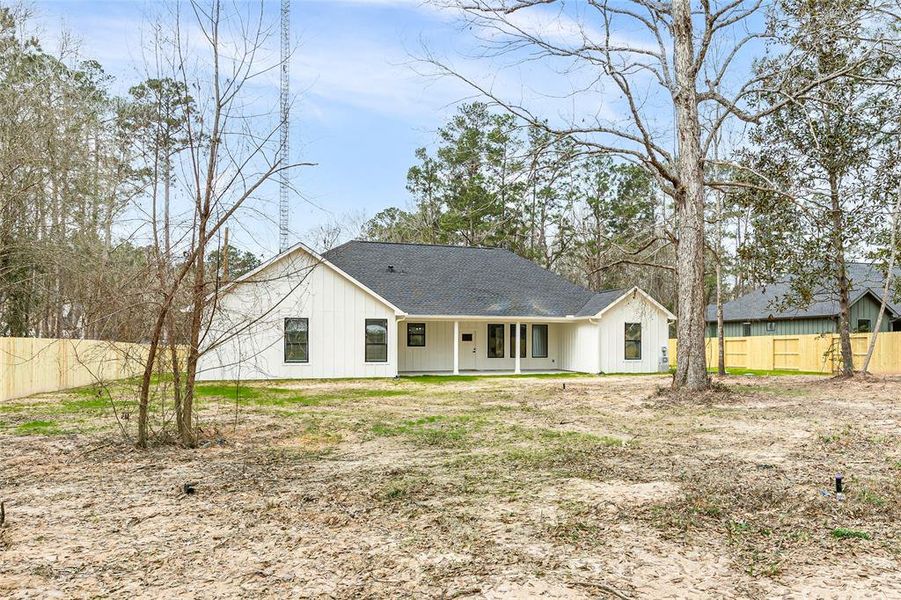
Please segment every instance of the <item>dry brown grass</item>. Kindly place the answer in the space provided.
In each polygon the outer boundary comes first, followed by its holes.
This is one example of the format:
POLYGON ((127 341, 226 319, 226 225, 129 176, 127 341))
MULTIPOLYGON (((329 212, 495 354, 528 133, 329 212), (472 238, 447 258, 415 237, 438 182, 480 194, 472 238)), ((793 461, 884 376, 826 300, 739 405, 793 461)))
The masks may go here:
MULTIPOLYGON (((363 597, 597 597, 618 592, 628 597, 756 597, 797 594, 812 597, 884 597, 901 594, 901 406, 901 380, 837 381, 806 377, 730 378, 701 402, 655 396, 662 377, 580 377, 427 381, 281 382, 267 386, 208 386, 200 404, 205 446, 194 451, 162 446, 141 453, 120 441, 110 407, 85 391, 0 404, 0 499, 7 501, 7 524, 0 532, 0 597, 363 597), (831 493, 834 472, 844 473, 847 493, 840 502, 831 493), (196 495, 182 493, 186 482, 196 483, 196 495)), ((126 388, 118 412, 129 411, 126 388)))

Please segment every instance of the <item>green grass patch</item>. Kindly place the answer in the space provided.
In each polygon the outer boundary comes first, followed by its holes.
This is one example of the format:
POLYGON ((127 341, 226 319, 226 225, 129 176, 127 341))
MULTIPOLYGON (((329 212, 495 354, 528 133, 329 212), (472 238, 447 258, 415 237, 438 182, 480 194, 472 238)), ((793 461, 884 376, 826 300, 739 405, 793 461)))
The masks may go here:
MULTIPOLYGON (((666 371, 642 372, 618 372, 602 373, 601 376, 613 376, 620 377, 633 376, 637 377, 648 376, 656 376, 671 375, 676 372, 674 368, 666 371)), ((590 376, 592 375, 584 374, 590 376)))
POLYGON ((505 444, 496 456, 496 461, 504 471, 540 471, 554 474, 561 477, 575 477, 592 480, 602 480, 607 477, 605 456, 627 446, 627 442, 619 438, 580 432, 543 429, 531 429, 514 426, 504 430, 506 434, 499 435, 505 444))
POLYGON ((377 436, 399 436, 407 438, 419 444, 429 446, 459 446, 476 431, 484 427, 486 421, 481 418, 465 415, 453 416, 433 415, 417 419, 403 421, 396 423, 375 423, 370 430, 377 436))
POLYGON ((194 392, 195 396, 201 398, 214 397, 223 398, 229 400, 250 400, 260 397, 262 389, 258 388, 237 384, 218 383, 210 383, 196 384, 194 392))
POLYGON ((833 538, 845 540, 846 539, 857 539, 870 540, 871 536, 867 532, 840 527, 832 530, 830 534, 833 538))
POLYGON ((319 398, 292 394, 294 395, 276 396, 269 396, 254 399, 246 403, 261 406, 277 406, 281 407, 292 406, 300 406, 305 407, 314 406, 318 406, 321 402, 319 398))
POLYGON ((415 395, 411 391, 399 389, 369 388, 361 388, 357 389, 349 389, 339 392, 328 392, 312 396, 322 401, 332 401, 349 400, 373 398, 382 398, 404 396, 415 395))
POLYGON ((195 394, 197 397, 214 398, 246 405, 284 407, 298 407, 313 406, 336 401, 411 395, 408 391, 397 389, 373 388, 352 388, 340 391, 317 392, 313 390, 214 383, 212 384, 198 384, 195 394))
POLYGON ((39 420, 35 420, 20 424, 16 428, 16 433, 23 435, 56 435, 66 433, 53 421, 39 420))
POLYGON ((400 502, 412 500, 418 496, 427 487, 428 481, 421 477, 404 475, 390 479, 382 486, 378 490, 375 495, 380 500, 384 502, 400 502))
POLYGON ((559 373, 523 373, 518 375, 510 374, 502 374, 492 375, 488 374, 480 375, 409 375, 398 377, 402 381, 406 381, 423 384, 440 384, 458 382, 468 382, 511 378, 548 379, 567 378, 596 377, 596 375, 586 373, 566 372, 559 373))
POLYGON ((781 385, 764 385, 744 384, 740 383, 734 385, 734 389, 741 392, 751 394, 759 393, 764 394, 768 394, 774 396, 794 398, 807 397, 810 393, 810 389, 802 387, 788 387, 781 385))
POLYGON ((885 506, 887 502, 885 498, 874 492, 868 489, 863 489, 860 494, 860 499, 864 502, 873 506, 880 507, 885 506))
POLYGON ((541 440, 558 442, 567 446, 578 445, 602 446, 611 447, 621 447, 627 444, 625 440, 616 437, 575 431, 564 431, 549 429, 540 429, 537 434, 541 440))
MULTIPOLYGON (((726 368, 727 375, 746 376, 782 376, 805 375, 814 375, 825 376, 832 375, 818 372, 793 370, 782 370, 778 369, 770 370, 759 370, 740 368, 726 368)), ((707 370, 712 373, 717 373, 717 368, 707 370)))

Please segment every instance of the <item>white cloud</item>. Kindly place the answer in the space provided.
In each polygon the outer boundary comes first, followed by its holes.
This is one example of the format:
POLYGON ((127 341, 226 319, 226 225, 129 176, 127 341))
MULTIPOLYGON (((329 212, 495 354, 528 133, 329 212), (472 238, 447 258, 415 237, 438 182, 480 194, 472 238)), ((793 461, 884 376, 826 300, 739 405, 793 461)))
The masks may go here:
POLYGON ((327 112, 327 102, 395 116, 406 117, 419 121, 433 114, 443 106, 471 95, 471 90, 461 83, 448 78, 429 79, 416 72, 415 59, 406 52, 401 44, 362 39, 330 39, 319 43, 304 45, 297 49, 292 62, 292 84, 298 89, 307 91, 308 100, 327 112))

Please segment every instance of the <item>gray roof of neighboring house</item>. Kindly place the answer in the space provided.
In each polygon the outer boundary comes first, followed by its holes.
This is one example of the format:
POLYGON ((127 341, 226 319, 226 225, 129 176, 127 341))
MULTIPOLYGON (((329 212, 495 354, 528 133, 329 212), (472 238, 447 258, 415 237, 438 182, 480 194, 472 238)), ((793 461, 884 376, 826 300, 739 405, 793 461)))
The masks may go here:
MULTIPOLYGON (((747 321, 777 319, 789 319, 831 317, 837 316, 839 312, 837 294, 831 290, 824 288, 815 293, 813 301, 807 307, 778 310, 776 305, 791 294, 791 276, 784 277, 772 284, 761 287, 723 305, 724 321, 747 321)), ((880 303, 884 286, 884 278, 878 267, 874 264, 853 262, 848 264, 848 273, 851 284, 850 300, 852 305, 867 293, 872 293, 880 303)), ((716 305, 709 305, 707 309, 707 321, 716 321, 716 305)), ((888 310, 896 315, 901 315, 901 304, 890 302, 887 305, 888 310)))
POLYGON ((504 249, 492 248, 358 241, 351 241, 326 252, 324 258, 406 313, 414 315, 452 315, 541 317, 592 316, 624 294, 624 290, 611 290, 596 293, 570 282, 530 261, 504 249))

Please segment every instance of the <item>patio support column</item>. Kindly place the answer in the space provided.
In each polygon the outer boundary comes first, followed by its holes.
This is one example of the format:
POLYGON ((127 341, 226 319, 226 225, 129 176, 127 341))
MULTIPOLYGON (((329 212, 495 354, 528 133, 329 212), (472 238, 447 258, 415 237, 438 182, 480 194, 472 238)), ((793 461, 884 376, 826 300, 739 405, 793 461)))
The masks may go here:
POLYGON ((515 325, 515 374, 521 374, 521 358, 520 360, 521 352, 521 332, 520 330, 521 326, 518 321, 515 325))
POLYGON ((459 372, 459 342, 460 338, 459 321, 454 320, 453 334, 454 338, 453 347, 453 374, 458 376, 459 372))

